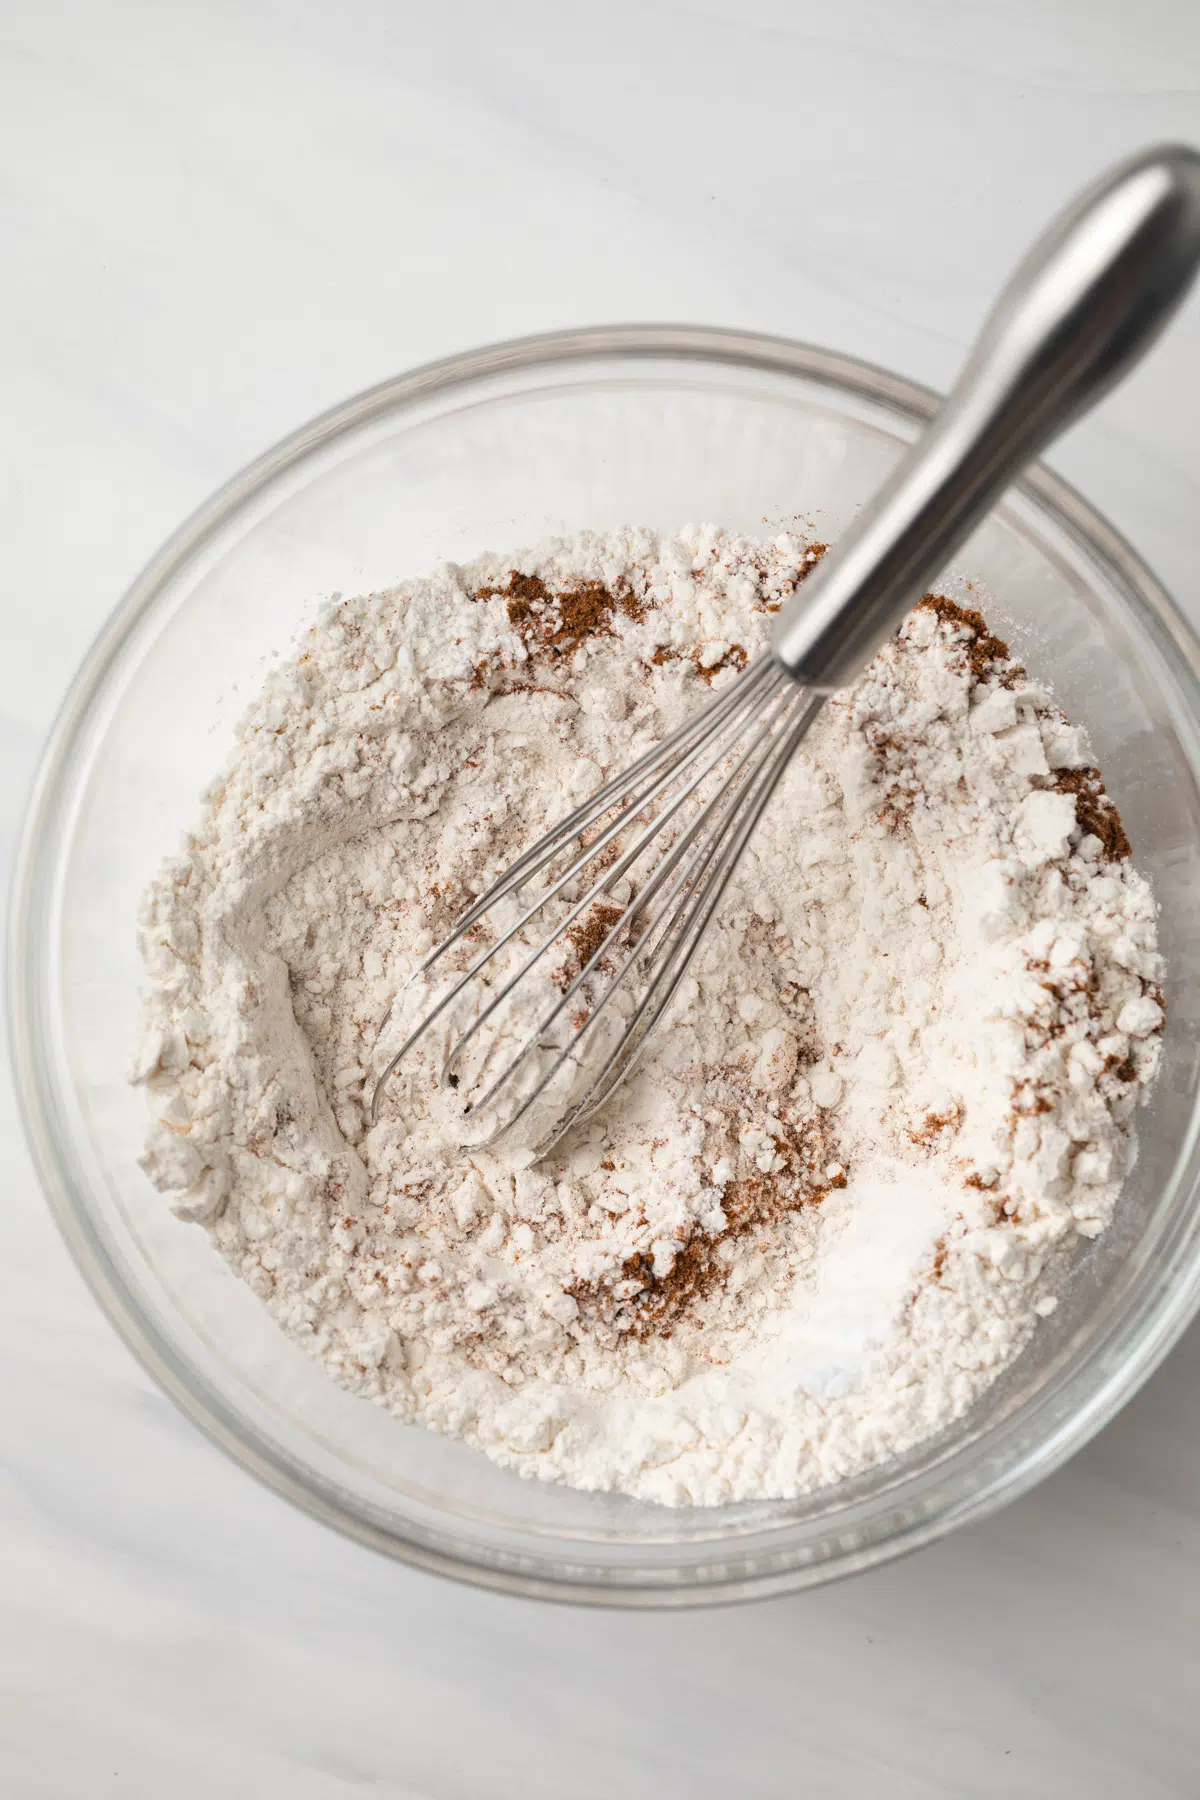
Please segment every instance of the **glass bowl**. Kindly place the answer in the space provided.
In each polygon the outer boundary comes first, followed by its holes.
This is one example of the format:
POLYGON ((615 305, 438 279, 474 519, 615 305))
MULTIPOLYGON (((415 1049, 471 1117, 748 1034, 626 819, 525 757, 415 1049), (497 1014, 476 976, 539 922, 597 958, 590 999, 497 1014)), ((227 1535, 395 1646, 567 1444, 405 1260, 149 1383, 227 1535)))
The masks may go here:
POLYGON ((197 815, 199 791, 227 755, 234 723, 269 663, 328 595, 388 585, 436 563, 524 545, 550 534, 638 521, 667 531, 705 519, 753 532, 797 518, 834 537, 932 412, 934 396, 893 375, 801 344, 726 331, 628 327, 545 336, 457 357, 388 382, 309 424, 234 480, 176 534, 133 587, 89 653, 57 724, 37 782, 18 869, 11 927, 11 1032, 26 1125, 44 1183, 70 1247, 109 1316, 158 1381, 217 1443, 283 1495, 367 1544, 427 1568, 496 1588, 568 1600, 670 1607, 800 1588, 876 1564, 990 1512, 1056 1467, 1106 1421, 1160 1360, 1197 1308, 1200 1278, 1196 1108, 1200 1015, 1200 763, 1197 642, 1168 597, 1126 544, 1064 484, 1040 468, 1016 488, 958 559, 983 585, 992 617, 1074 717, 1086 721, 1142 866, 1155 880, 1170 971, 1165 1070, 1141 1122, 1141 1153, 1112 1229, 1082 1253, 1059 1308, 1020 1359, 959 1424, 900 1459, 802 1501, 677 1510, 522 1480, 460 1444, 404 1424, 339 1388, 282 1334, 197 1229, 178 1223, 136 1167, 146 1121, 143 1096, 125 1083, 138 1015, 137 901, 154 869, 197 815))

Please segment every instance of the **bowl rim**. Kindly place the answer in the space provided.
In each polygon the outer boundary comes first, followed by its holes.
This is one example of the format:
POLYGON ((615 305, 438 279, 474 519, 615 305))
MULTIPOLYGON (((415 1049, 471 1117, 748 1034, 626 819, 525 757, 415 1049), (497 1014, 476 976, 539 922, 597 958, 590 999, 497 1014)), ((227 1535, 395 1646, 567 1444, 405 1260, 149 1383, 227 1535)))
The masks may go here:
MULTIPOLYGON (((57 1129, 54 1084, 44 1078, 46 1022, 37 971, 26 950, 63 826, 57 815, 74 751, 125 645, 158 596, 211 538, 289 469, 351 430, 484 379, 610 358, 694 362, 812 380, 920 423, 935 414, 941 397, 931 389, 862 359, 780 336, 715 327, 650 323, 582 327, 506 340, 425 363, 364 390, 316 416, 246 465, 178 526, 136 577, 87 649, 47 737, 28 799, 10 886, 7 956, 7 1030, 19 1111, 35 1169, 61 1236, 107 1318, 153 1379, 204 1434, 270 1489, 341 1533, 421 1569, 510 1594, 602 1606, 681 1607, 762 1598, 824 1583, 894 1559, 998 1510, 1059 1467, 1109 1421, 1158 1366, 1200 1308, 1200 1242, 1175 1255, 1176 1279, 1162 1282, 1132 1351, 1039 1446, 974 1489, 892 1533, 820 1561, 758 1567, 734 1576, 715 1548, 712 1570, 684 1583, 582 1579, 515 1566, 522 1558, 485 1561, 383 1528, 327 1498, 293 1469, 282 1450, 269 1455, 238 1427, 236 1415, 193 1379, 187 1358, 160 1339, 112 1262, 57 1129)), ((1141 603, 1141 621, 1200 691, 1200 642, 1167 591, 1129 543, 1063 479, 1037 462, 1013 487, 1056 518, 1089 556, 1108 566, 1141 603)))

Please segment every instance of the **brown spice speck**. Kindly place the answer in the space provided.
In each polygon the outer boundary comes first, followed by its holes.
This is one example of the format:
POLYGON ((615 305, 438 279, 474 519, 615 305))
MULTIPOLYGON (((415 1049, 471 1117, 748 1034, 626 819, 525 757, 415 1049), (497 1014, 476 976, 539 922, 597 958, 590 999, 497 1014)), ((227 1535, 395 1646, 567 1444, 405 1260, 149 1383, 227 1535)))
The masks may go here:
POLYGON ((585 966, 604 942, 612 929, 624 914, 626 908, 615 902, 597 901, 586 917, 566 934, 581 968, 585 966))
POLYGON ((810 576, 827 553, 829 546, 821 541, 807 544, 805 560, 797 571, 793 588, 789 592, 761 596, 758 609, 768 613, 776 613, 799 585, 810 576))
POLYGON ((925 1148, 932 1147, 945 1131, 957 1131, 962 1119, 962 1106, 954 1101, 944 1113, 932 1111, 927 1112, 919 1125, 908 1128, 906 1134, 915 1145, 925 1148))
POLYGON ((576 1283, 566 1289, 576 1301, 584 1321, 642 1342, 652 1336, 669 1337, 682 1318, 692 1316, 696 1304, 725 1283, 730 1269, 721 1247, 769 1229, 789 1213, 820 1203, 830 1189, 848 1185, 844 1171, 830 1179, 823 1174, 830 1162, 828 1143, 819 1125, 791 1128, 777 1144, 786 1166, 777 1175, 754 1174, 726 1184, 722 1201, 727 1228, 714 1236, 697 1231, 678 1247, 671 1270, 661 1278, 654 1273, 652 1254, 641 1250, 624 1259, 615 1277, 576 1283), (619 1301, 612 1290, 620 1283, 637 1281, 638 1291, 619 1301))
MULTIPOLYGON (((566 932, 568 955, 556 978, 564 991, 601 948, 612 930, 627 914, 627 907, 613 901, 597 900, 586 915, 566 932)), ((627 928, 619 932, 613 943, 613 950, 627 949, 641 934, 646 921, 631 915, 627 928)))
POLYGON ((1118 810, 1106 793, 1104 782, 1098 769, 1090 768, 1057 771, 1052 791, 1074 795, 1077 820, 1082 830, 1100 839, 1103 856, 1108 860, 1118 860, 1131 855, 1131 846, 1118 810))
POLYGON ((1105 1062, 1103 1073, 1110 1075, 1116 1080, 1123 1083, 1131 1083, 1137 1079, 1137 1070, 1132 1057, 1127 1055, 1124 1059, 1119 1059, 1114 1055, 1109 1055, 1105 1062))
MULTIPOLYGON (((984 617, 978 610, 964 607, 944 595, 929 593, 918 603, 919 608, 934 612, 941 622, 970 634, 969 640, 962 646, 974 681, 980 681, 994 673, 994 664, 1011 662, 1008 643, 989 631, 984 617)), ((1025 673, 1018 665, 1001 673, 1002 684, 1009 685, 1025 673)))
POLYGON ((508 617, 530 654, 555 658, 569 656, 587 638, 611 633, 614 612, 619 611, 632 618, 640 617, 645 605, 632 589, 623 588, 614 592, 598 581, 586 581, 557 593, 550 589, 541 577, 512 569, 503 585, 483 585, 475 591, 474 599, 504 598, 508 617))

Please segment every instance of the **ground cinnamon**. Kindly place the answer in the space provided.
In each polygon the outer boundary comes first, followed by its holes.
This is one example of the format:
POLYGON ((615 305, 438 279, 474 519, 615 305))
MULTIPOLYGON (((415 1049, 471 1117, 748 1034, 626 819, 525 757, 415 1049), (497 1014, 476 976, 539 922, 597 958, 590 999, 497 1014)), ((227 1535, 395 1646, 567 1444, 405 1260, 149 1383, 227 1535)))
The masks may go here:
MULTIPOLYGON (((962 647, 973 678, 977 683, 994 673, 996 664, 1012 664, 1008 643, 990 632, 983 616, 978 610, 965 607, 946 596, 929 592, 917 603, 921 609, 931 611, 944 623, 971 634, 962 647)), ((1019 664, 1002 671, 1002 683, 1007 684, 1025 674, 1019 664)))
POLYGON ((1058 771, 1054 783, 1055 792, 1074 794, 1077 820, 1081 828, 1099 839, 1105 859, 1114 860, 1130 856, 1132 848, 1118 810, 1106 793, 1104 782, 1098 769, 1091 767, 1058 771))
POLYGON ((630 587, 614 592, 598 581, 587 581, 563 590, 552 591, 541 577, 511 569, 503 585, 484 585, 475 590, 474 599, 504 598, 509 619, 529 653, 553 659, 568 656, 586 639, 611 632, 613 615, 619 610, 632 619, 640 616, 642 602, 630 587))

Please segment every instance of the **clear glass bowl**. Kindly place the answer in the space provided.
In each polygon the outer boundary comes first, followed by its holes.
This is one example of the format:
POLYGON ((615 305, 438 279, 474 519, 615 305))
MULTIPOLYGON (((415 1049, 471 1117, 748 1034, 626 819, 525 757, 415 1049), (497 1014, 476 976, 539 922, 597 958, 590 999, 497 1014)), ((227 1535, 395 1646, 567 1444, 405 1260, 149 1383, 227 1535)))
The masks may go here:
POLYGON ((12 909, 11 1030, 28 1133, 61 1229, 103 1306, 157 1380, 213 1439, 280 1493, 362 1541, 430 1569, 520 1593, 602 1603, 674 1606, 796 1589, 875 1564, 989 1512, 1051 1471, 1098 1429, 1156 1365, 1192 1315, 1200 1295, 1196 1095, 1200 1021, 1200 761, 1197 643, 1173 604, 1128 547, 1062 482, 1036 469, 979 532, 959 560, 992 593, 991 614, 1072 715, 1087 722, 1142 866, 1156 882, 1170 972, 1165 1070, 1141 1125, 1141 1155, 1112 1230, 1082 1253, 1073 1283, 1026 1353, 958 1425, 896 1462, 801 1501, 678 1511, 521 1480, 461 1445, 399 1422, 339 1388, 282 1335, 197 1229, 177 1223, 135 1165, 145 1128, 144 1098, 125 1084, 139 1007, 134 915, 146 881, 196 813, 198 791, 226 757, 236 716, 319 601, 553 534, 636 521, 669 530, 704 519, 751 531, 798 516, 835 536, 931 413, 933 396, 875 368, 791 342, 703 329, 628 328, 560 334, 492 348, 398 377, 307 426, 232 482, 174 536, 135 585, 88 655, 49 744, 29 816, 12 909))

